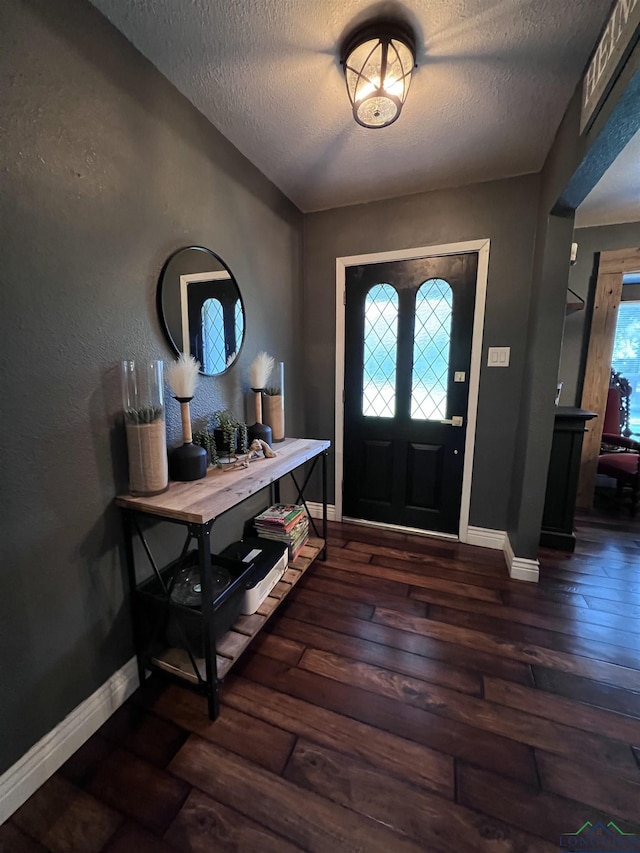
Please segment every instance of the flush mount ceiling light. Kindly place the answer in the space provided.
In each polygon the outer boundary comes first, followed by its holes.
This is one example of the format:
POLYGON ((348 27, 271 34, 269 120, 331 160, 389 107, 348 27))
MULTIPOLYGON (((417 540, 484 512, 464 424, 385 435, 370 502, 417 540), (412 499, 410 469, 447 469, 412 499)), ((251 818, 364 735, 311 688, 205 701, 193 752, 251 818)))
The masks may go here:
POLYGON ((352 105, 354 118, 361 126, 369 128, 381 128, 392 124, 399 116, 406 98, 415 64, 415 39, 412 32, 406 25, 399 22, 379 21, 357 29, 346 39, 341 54, 341 62, 344 70, 348 94, 352 105))

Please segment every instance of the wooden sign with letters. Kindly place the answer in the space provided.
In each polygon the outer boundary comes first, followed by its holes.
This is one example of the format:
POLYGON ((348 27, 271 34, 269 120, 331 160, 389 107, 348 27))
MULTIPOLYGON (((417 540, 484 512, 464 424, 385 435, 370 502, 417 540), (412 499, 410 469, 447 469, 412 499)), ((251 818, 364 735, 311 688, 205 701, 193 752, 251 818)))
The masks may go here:
POLYGON ((597 45, 584 79, 580 131, 582 133, 596 114, 628 55, 640 33, 640 0, 617 0, 605 29, 597 45))

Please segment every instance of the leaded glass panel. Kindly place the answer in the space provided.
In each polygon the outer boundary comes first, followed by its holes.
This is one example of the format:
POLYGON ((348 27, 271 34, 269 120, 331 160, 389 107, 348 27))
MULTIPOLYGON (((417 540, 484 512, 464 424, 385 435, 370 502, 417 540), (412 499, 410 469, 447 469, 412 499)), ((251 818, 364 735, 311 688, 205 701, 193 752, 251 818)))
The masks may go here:
POLYGON ((370 289, 365 300, 364 323, 364 343, 362 411, 364 416, 381 417, 394 417, 396 404, 396 375, 398 332, 398 295, 394 287, 389 284, 377 284, 370 289))
POLYGON ((223 311, 221 301, 215 298, 208 298, 203 302, 201 311, 202 333, 203 371, 207 374, 214 374, 224 371, 226 366, 224 337, 223 311))
POLYGON ((415 420, 438 420, 447 418, 447 398, 449 367, 449 358, 453 301, 451 286, 442 279, 432 279, 423 283, 416 294, 411 403, 411 418, 415 420))

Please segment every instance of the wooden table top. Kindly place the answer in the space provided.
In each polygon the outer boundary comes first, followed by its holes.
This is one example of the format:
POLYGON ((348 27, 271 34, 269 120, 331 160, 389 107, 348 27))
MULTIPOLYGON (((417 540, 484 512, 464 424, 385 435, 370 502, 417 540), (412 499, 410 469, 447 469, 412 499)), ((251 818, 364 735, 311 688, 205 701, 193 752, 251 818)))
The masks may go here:
POLYGON ((121 495, 116 498, 116 504, 121 507, 184 522, 203 524, 216 518, 242 501, 278 480, 283 476, 329 448, 330 442, 326 440, 288 438, 273 447, 278 456, 274 458, 259 458, 252 461, 248 468, 230 471, 210 467, 205 478, 189 482, 171 482, 167 491, 158 495, 146 497, 133 497, 129 495, 121 495))

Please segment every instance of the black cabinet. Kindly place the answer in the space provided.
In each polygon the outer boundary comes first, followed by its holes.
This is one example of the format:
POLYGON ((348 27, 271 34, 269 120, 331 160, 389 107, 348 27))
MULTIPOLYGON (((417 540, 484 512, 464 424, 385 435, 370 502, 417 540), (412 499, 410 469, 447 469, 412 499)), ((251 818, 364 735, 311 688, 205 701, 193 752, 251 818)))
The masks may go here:
POLYGON ((597 414, 573 407, 558 407, 555 418, 552 448, 550 459, 540 541, 543 546, 572 552, 575 547, 575 537, 573 526, 583 438, 587 422, 597 414))

